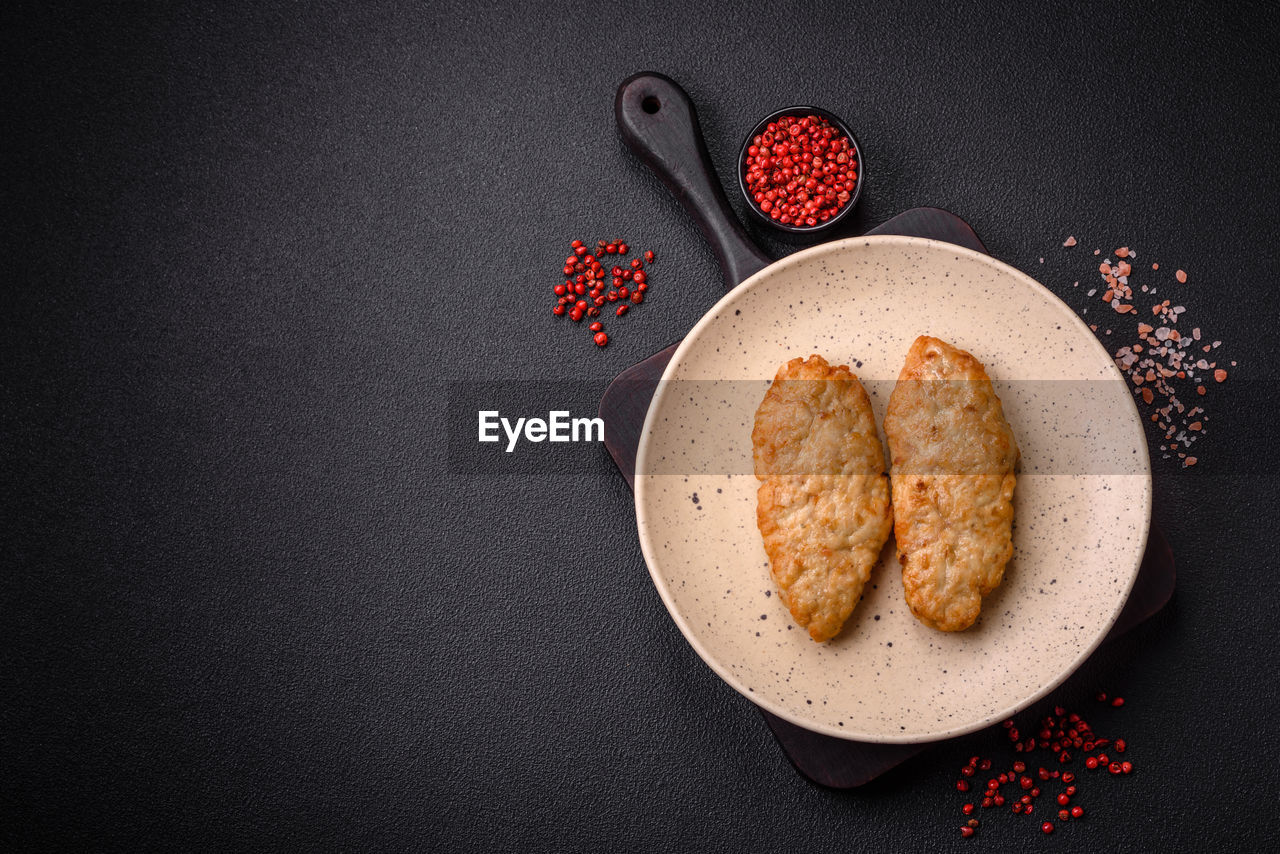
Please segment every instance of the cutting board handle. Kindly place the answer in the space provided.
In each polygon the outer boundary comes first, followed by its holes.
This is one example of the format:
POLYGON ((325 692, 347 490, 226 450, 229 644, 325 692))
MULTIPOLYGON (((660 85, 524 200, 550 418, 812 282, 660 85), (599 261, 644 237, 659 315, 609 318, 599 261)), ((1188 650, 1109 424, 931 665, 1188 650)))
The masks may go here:
POLYGON ((630 150, 656 174, 696 222, 716 254, 727 287, 733 287, 769 264, 771 260, 749 239, 733 212, 712 166, 692 102, 685 91, 673 80, 655 72, 642 72, 626 79, 619 87, 615 100, 615 115, 621 135, 630 150))

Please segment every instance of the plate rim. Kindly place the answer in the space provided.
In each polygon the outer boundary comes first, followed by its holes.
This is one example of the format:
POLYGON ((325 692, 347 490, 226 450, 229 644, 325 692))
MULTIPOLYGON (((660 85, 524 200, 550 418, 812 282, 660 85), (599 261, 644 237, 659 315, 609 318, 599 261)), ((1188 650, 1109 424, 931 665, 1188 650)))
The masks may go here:
POLYGON ((648 408, 640 434, 636 458, 634 496, 637 531, 648 573, 670 617, 699 658, 725 683, 753 705, 803 729, 848 741, 890 744, 912 744, 936 742, 976 732, 1019 713, 1048 695, 1073 675, 1106 639, 1131 595, 1148 544, 1153 510, 1153 496, 1150 452, 1140 414, 1133 396, 1126 395, 1131 415, 1147 452, 1141 456, 1143 469, 1141 473, 1144 524, 1135 561, 1123 592, 1098 633, 1061 673, 1032 694, 978 720, 925 734, 869 733, 823 725, 794 714, 789 708, 748 692, 746 687, 702 645, 673 602, 670 592, 655 568, 656 557, 642 513, 649 475, 645 474, 653 416, 662 406, 671 375, 702 330, 718 316, 722 308, 767 277, 808 258, 859 246, 896 245, 957 253, 1011 275, 1048 297, 1101 356, 1114 378, 1128 386, 1110 354, 1081 317, 1056 294, 1028 274, 988 254, 941 240, 907 235, 862 235, 821 243, 776 260, 726 292, 699 319, 681 341, 666 366, 648 408))

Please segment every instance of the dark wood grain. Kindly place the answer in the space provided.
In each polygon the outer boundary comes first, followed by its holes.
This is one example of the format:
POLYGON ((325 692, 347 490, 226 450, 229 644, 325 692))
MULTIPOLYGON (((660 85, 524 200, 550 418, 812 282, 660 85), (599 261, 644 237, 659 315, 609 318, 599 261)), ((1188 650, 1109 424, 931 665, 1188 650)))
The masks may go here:
POLYGON ((681 87, 667 76, 653 72, 642 72, 626 79, 620 86, 615 97, 615 116, 622 138, 632 152, 656 174, 697 224, 716 256, 727 286, 732 287, 769 264, 770 260, 747 236, 733 213, 710 160, 692 101, 681 87))
MULTIPOLYGON (((618 90, 614 108, 621 133, 629 148, 659 176, 696 222, 715 251, 727 288, 732 288, 770 263, 767 257, 749 241, 732 212, 712 168, 691 101, 677 83, 662 75, 647 72, 627 79, 618 90)), ((849 741, 811 732, 761 709, 764 718, 787 758, 801 775, 817 784, 834 788, 853 788, 866 783, 927 748, 931 744, 890 745, 849 741)), ((629 484, 634 487, 636 455, 647 409, 664 372, 680 342, 675 343, 620 373, 606 389, 598 410, 605 423, 605 446, 629 484)), ((1139 576, 1123 611, 1106 639, 1114 638, 1161 610, 1172 594, 1175 575, 1172 553, 1162 533, 1153 526, 1139 576)), ((987 249, 973 229, 959 217, 936 207, 913 208, 870 230, 868 234, 918 236, 947 242, 985 253, 987 249)))

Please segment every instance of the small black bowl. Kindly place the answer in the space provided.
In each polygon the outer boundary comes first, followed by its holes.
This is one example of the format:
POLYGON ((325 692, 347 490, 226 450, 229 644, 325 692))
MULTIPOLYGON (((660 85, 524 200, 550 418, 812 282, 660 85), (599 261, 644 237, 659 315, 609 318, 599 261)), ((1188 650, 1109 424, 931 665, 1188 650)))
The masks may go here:
POLYGON ((746 137, 741 147, 737 163, 737 174, 740 188, 749 209, 756 219, 786 236, 793 238, 815 235, 832 229, 852 211, 858 202, 865 179, 865 160, 856 136, 842 119, 829 111, 814 106, 798 105, 775 111, 757 123, 746 137), (857 163, 857 175, 850 199, 836 214, 826 221, 813 226, 798 226, 780 223, 759 208, 747 187, 745 180, 745 166, 748 149, 753 143, 754 138, 764 132, 768 124, 783 116, 803 117, 809 115, 816 115, 826 119, 850 140, 857 163))

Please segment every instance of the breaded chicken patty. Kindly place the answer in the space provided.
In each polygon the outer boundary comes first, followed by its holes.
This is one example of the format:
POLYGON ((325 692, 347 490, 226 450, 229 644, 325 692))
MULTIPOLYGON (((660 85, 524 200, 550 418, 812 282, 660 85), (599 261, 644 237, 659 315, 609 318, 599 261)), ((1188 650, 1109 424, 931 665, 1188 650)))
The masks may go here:
POLYGON ((912 344, 889 402, 884 427, 890 451, 894 528, 906 600, 913 614, 927 625, 945 631, 960 631, 972 625, 980 613, 982 599, 999 585, 1012 551, 1013 497, 1018 449, 1000 402, 982 364, 970 354, 936 338, 921 336, 912 344))
POLYGON ((793 359, 780 369, 757 411, 752 435, 756 476, 763 482, 758 491, 757 521, 780 597, 798 624, 818 643, 836 636, 854 608, 891 529, 888 480, 884 472, 884 453, 867 393, 847 366, 832 367, 819 355, 793 359))

